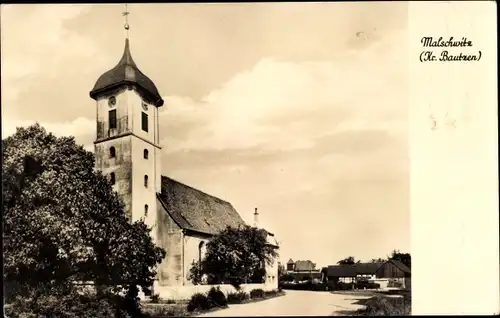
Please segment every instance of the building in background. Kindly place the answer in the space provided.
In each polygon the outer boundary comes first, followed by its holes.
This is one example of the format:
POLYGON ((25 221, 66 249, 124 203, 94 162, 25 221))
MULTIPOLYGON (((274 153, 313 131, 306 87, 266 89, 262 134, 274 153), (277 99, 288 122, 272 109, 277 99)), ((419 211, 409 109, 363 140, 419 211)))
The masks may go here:
POLYGON ((401 262, 396 260, 389 260, 384 262, 364 263, 358 263, 350 265, 331 265, 322 269, 321 272, 322 281, 326 281, 330 283, 339 282, 346 283, 369 282, 379 284, 382 289, 390 288, 407 289, 411 289, 411 270, 401 262))

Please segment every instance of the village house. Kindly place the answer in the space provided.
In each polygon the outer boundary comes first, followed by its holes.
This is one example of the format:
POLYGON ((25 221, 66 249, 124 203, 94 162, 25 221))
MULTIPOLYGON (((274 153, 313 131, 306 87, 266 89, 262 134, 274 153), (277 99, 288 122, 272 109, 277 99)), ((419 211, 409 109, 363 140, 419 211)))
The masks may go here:
POLYGON ((301 260, 294 262, 291 258, 287 263, 287 267, 286 274, 293 277, 294 281, 300 281, 317 279, 318 281, 321 277, 321 273, 319 269, 316 269, 316 264, 309 260, 301 260))
POLYGON ((333 265, 326 267, 321 270, 323 282, 324 281, 332 282, 337 281, 345 283, 354 283, 363 281, 368 282, 378 283, 382 289, 389 288, 411 289, 411 270, 404 264, 397 260, 389 260, 385 262, 363 263, 358 263, 350 265, 333 265))
MULTIPOLYGON (((246 224, 231 203, 161 174, 162 160, 162 147, 160 143, 159 108, 163 106, 164 102, 153 81, 141 72, 132 58, 129 39, 127 37, 122 57, 116 66, 99 77, 90 93, 90 97, 96 101, 96 115, 95 166, 110 178, 114 190, 120 194, 125 204, 125 212, 131 221, 142 219, 153 229, 151 234, 155 243, 167 251, 166 257, 157 269, 159 275, 152 289, 162 297, 173 297, 172 292, 183 297, 194 290, 184 290, 181 294, 178 289, 193 284, 188 279, 189 270, 193 261, 200 260, 204 255, 206 242, 213 236, 228 226, 238 227, 246 224)), ((267 289, 277 288, 278 258, 273 265, 266 267, 267 275, 264 283, 267 289)), ((274 235, 268 231, 268 244, 278 248, 274 235)))

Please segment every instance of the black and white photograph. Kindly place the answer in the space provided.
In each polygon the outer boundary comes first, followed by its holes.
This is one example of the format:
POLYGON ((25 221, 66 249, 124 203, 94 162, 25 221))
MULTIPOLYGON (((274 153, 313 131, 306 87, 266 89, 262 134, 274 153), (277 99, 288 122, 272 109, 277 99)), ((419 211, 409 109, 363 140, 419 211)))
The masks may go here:
MULTIPOLYGON (((4 311, 6 317, 153 317, 320 316, 403 316, 412 315, 412 246, 410 124, 410 63, 419 63, 419 53, 409 54, 409 2, 195 3, 6 4, 1 6, 2 188, 4 311)), ((429 131, 456 124, 459 119, 426 106, 430 113, 425 119, 429 131)), ((426 45, 424 59, 432 60, 441 40, 439 34, 420 34, 426 45)), ((449 46, 458 46, 468 41, 457 33, 449 46)), ((432 289, 432 279, 424 287, 432 289)))

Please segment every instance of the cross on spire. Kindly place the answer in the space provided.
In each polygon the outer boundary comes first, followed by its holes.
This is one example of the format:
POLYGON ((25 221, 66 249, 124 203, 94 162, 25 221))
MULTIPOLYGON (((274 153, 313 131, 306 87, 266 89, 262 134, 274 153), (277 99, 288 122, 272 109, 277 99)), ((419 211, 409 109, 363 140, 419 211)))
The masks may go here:
POLYGON ((127 4, 125 4, 125 10, 126 11, 122 12, 122 16, 126 17, 125 18, 125 21, 124 28, 126 31, 126 38, 130 37, 129 36, 129 29, 130 27, 128 23, 128 14, 129 16, 130 12, 128 12, 128 9, 127 4))

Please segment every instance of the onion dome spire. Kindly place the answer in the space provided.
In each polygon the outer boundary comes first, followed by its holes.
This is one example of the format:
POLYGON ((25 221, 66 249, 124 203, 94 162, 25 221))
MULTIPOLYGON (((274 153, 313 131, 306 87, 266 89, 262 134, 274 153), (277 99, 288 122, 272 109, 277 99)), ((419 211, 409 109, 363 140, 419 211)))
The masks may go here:
POLYGON ((126 10, 123 14, 127 18, 124 26, 127 33, 125 40, 125 46, 122 57, 116 66, 99 77, 90 93, 90 97, 96 100, 102 94, 121 86, 134 87, 141 96, 148 102, 158 107, 162 106, 164 102, 155 85, 151 79, 150 79, 140 71, 133 59, 130 50, 130 42, 128 36, 128 32, 129 26, 127 17, 129 13, 126 10))

